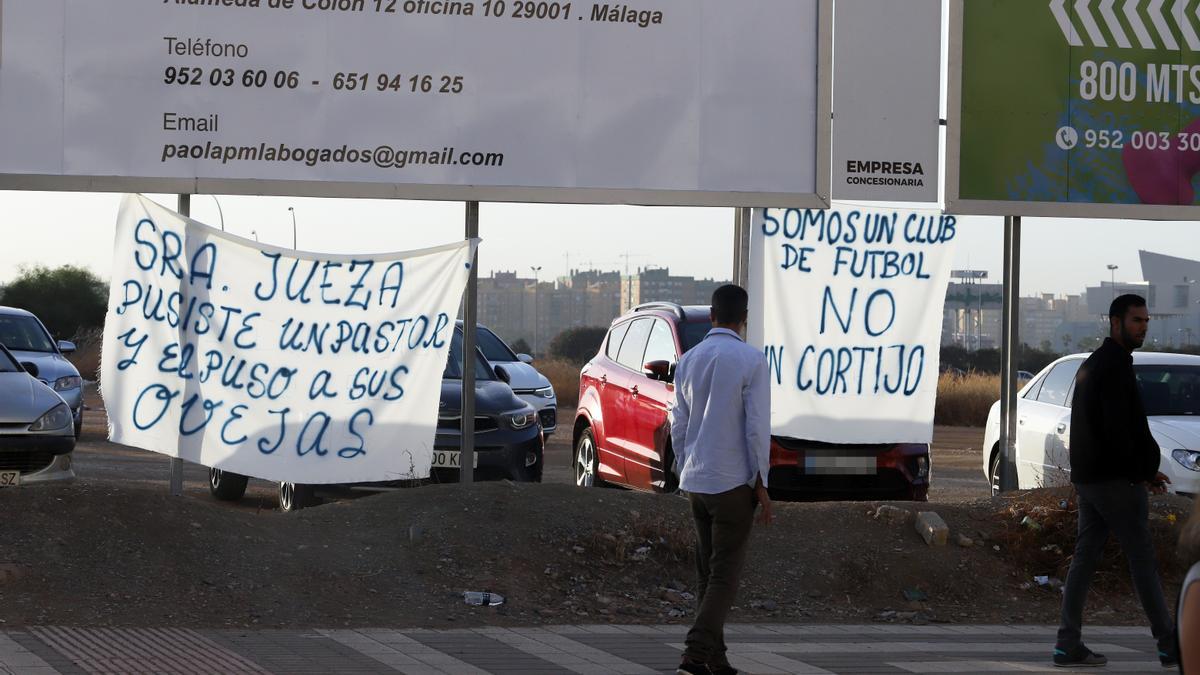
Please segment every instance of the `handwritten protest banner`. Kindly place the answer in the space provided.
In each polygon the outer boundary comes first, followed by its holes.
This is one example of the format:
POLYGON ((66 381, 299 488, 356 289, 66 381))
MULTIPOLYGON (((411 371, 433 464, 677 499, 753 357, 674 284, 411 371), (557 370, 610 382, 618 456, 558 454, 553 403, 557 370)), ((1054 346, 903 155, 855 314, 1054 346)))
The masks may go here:
POLYGON ((751 253, 749 342, 763 349, 769 365, 772 388, 771 419, 773 435, 837 443, 931 442, 937 385, 942 312, 958 223, 955 217, 932 212, 836 207, 829 210, 768 209, 755 211, 751 253))
POLYGON ((427 476, 430 467, 442 378, 457 314, 477 240, 418 251, 378 255, 324 255, 293 251, 245 241, 183 217, 140 196, 126 196, 118 216, 112 281, 103 342, 101 386, 113 441, 257 478, 300 483, 351 483, 427 476))

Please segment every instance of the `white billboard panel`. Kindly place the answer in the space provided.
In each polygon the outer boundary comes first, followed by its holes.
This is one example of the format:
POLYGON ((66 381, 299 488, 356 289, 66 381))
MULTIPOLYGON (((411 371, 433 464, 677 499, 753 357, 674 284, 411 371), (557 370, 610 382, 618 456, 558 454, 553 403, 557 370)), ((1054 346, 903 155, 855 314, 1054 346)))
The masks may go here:
POLYGON ((822 206, 828 194, 828 83, 830 0, 657 0, 633 4, 487 0, 221 0, 213 2, 124 0, 3 0, 0 8, 0 188, 120 189, 498 200, 751 205, 757 203, 822 206))
POLYGON ((838 0, 836 7, 834 58, 833 125, 833 197, 837 199, 936 203, 939 199, 939 154, 941 82, 941 0, 907 0, 903 2, 881 2, 877 0, 838 0))

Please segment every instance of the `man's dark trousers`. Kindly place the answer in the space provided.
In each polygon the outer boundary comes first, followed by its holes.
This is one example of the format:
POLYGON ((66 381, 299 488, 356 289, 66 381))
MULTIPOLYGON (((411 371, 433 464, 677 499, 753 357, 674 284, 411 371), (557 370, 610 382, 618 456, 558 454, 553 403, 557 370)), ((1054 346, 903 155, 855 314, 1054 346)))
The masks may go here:
POLYGON ((756 505, 754 490, 749 485, 741 485, 729 491, 714 495, 688 493, 697 534, 696 564, 699 580, 698 596, 699 606, 695 622, 686 638, 685 656, 692 661, 719 666, 728 665, 724 638, 724 624, 735 598, 741 571, 744 563, 756 505))
POLYGON ((1121 480, 1075 485, 1078 495, 1078 539, 1065 587, 1056 647, 1068 651, 1075 649, 1081 642, 1083 610, 1090 583, 1110 532, 1116 536, 1127 559, 1136 591, 1148 618, 1159 649, 1167 653, 1174 653, 1174 628, 1159 578, 1154 547, 1148 524, 1148 492, 1145 486, 1121 480))

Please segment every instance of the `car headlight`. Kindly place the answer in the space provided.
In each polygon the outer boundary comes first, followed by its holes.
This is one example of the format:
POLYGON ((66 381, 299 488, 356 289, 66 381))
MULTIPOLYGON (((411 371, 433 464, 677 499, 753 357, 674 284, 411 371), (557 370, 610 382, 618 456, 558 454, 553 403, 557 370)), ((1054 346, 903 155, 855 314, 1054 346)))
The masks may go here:
POLYGON ((554 391, 552 386, 548 386, 543 388, 538 389, 534 392, 537 396, 549 399, 554 397, 555 395, 554 391))
POLYGON ((54 390, 59 392, 82 387, 82 378, 79 376, 63 376, 54 381, 53 388, 54 390))
POLYGON ((514 413, 504 416, 510 426, 514 429, 523 429, 528 427, 537 423, 538 419, 536 412, 523 412, 514 413))
POLYGON ((1188 470, 1200 472, 1200 451, 1196 451, 1180 449, 1177 449, 1172 451, 1172 456, 1175 461, 1188 470))
POLYGON ((64 402, 56 406, 37 420, 30 428, 30 431, 47 431, 61 429, 69 426, 73 424, 73 417, 70 409, 64 402))

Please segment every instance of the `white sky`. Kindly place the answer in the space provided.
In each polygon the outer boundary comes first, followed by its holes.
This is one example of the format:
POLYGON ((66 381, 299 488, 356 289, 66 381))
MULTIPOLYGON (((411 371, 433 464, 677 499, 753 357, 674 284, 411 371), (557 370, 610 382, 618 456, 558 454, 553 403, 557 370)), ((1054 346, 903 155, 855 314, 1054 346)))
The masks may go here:
MULTIPOLYGON (((495 270, 513 270, 528 278, 531 266, 541 266, 540 279, 561 276, 570 267, 624 270, 623 254, 630 253, 630 266, 668 266, 676 274, 729 279, 732 267, 732 209, 509 204, 482 204, 480 270, 485 276, 495 270)), ((362 253, 404 250, 449 242, 463 236, 463 204, 454 202, 419 202, 223 196, 219 198, 228 231, 251 239, 254 230, 262 241, 282 246, 291 246, 291 206, 295 207, 299 248, 319 252, 362 253)), ((1110 277, 1105 265, 1118 264, 1117 280, 1141 280, 1137 252, 1141 249, 1200 260, 1200 226, 1194 223, 1173 223, 1024 218, 1021 293, 1075 293, 1110 277)), ((115 194, 12 192, 0 191, 0 284, 12 280, 22 264, 83 265, 107 280, 110 274, 114 224, 121 195, 115 194)), ((1002 260, 1002 221, 998 218, 968 217, 960 229, 955 268, 987 269, 998 282, 1002 260)), ((216 202, 210 195, 192 196, 192 217, 215 226, 220 224, 216 202)), ((174 195, 152 195, 157 201, 174 208, 174 195)))

